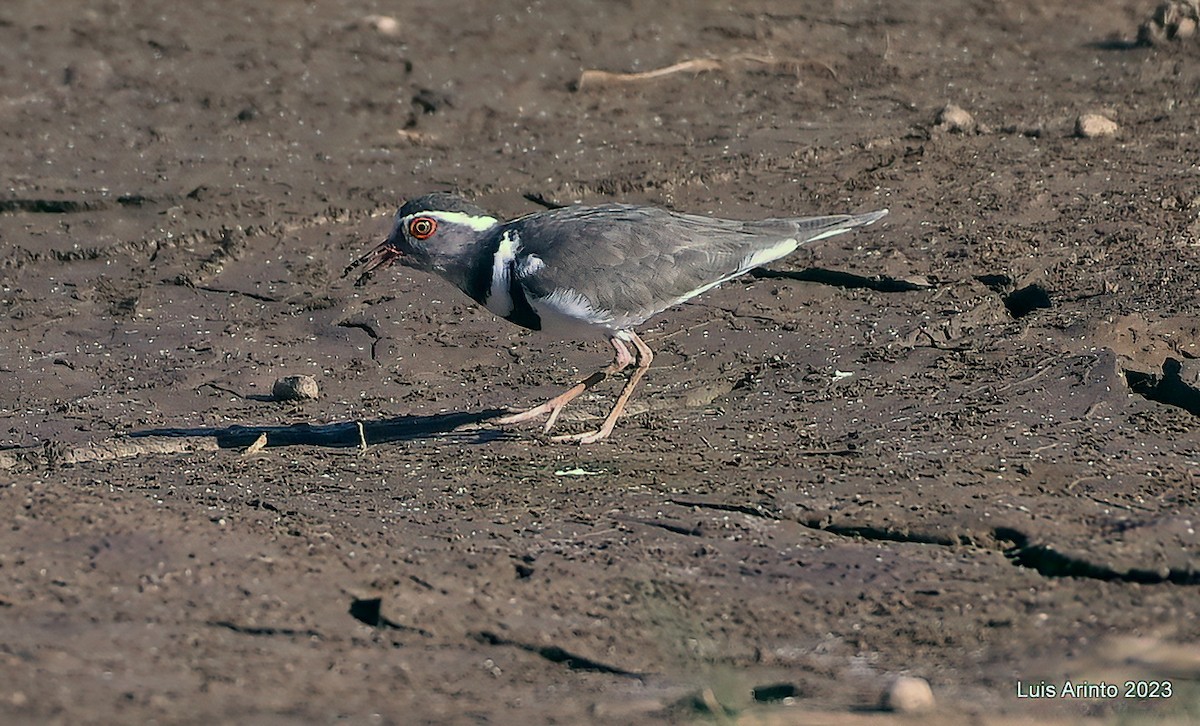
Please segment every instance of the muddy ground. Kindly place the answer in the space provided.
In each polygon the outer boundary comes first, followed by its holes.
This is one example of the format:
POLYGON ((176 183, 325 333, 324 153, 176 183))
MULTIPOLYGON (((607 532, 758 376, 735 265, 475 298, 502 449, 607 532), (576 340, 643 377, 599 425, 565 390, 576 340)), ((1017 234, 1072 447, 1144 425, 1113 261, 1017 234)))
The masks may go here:
MULTIPOLYGON (((1152 2, 884 1, 285 3, 113 1, 11 2, 0 7, 0 370, 3 374, 0 528, 0 720, 6 723, 603 722, 889 723, 879 697, 899 675, 927 679, 938 702, 927 723, 1187 723, 1200 717, 1200 164, 1200 41, 1133 44, 1152 2), (610 441, 584 448, 485 425, 500 407, 538 402, 608 361, 603 343, 546 339, 498 321, 440 281, 401 268, 356 289, 340 270, 382 236, 401 199, 454 188, 505 216, 539 209, 525 194, 563 203, 627 201, 739 218, 891 208, 885 223, 825 242, 651 321, 641 333, 658 354, 640 395, 610 441), (584 70, 641 73, 691 59, 717 59, 707 71, 578 86, 584 70), (322 396, 302 404, 272 401, 272 381, 292 373, 315 376, 322 396), (1020 698, 1067 681, 1120 684, 1117 698, 1020 698), (1119 124, 1115 136, 1080 138, 1075 121, 1096 112, 1119 124), (974 116, 965 129, 937 122, 947 102, 974 116), (1171 698, 1126 698, 1125 681, 1146 683, 1171 698), (265 430, 267 447, 244 451, 265 430)), ((610 386, 572 407, 563 430, 583 430, 613 400, 610 386)))

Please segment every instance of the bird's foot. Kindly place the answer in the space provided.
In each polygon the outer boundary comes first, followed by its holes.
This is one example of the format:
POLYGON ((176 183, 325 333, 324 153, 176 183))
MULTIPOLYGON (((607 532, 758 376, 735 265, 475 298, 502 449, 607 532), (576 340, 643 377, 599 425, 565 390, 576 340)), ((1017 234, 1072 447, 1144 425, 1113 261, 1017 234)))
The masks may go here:
POLYGON ((548 414, 548 418, 543 427, 543 433, 549 433, 556 423, 561 412, 567 403, 555 400, 527 410, 517 412, 493 421, 498 425, 509 425, 523 423, 534 420, 548 414))
POLYGON ((549 412, 542 406, 538 406, 530 409, 518 411, 494 420, 491 422, 498 425, 510 425, 523 423, 534 420, 549 412))
POLYGON ((606 438, 611 432, 611 430, 598 429, 600 430, 574 434, 564 434, 551 437, 551 441, 562 443, 563 442, 574 442, 583 445, 595 443, 606 438))

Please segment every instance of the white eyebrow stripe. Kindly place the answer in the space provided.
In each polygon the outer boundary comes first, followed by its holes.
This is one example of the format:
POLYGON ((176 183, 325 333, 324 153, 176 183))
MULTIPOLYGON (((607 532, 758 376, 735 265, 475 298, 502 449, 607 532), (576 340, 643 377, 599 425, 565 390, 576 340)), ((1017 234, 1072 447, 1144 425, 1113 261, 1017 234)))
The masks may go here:
POLYGON ((493 217, 485 215, 472 215, 462 212, 428 211, 423 211, 408 215, 400 220, 401 224, 406 224, 413 219, 419 217, 430 217, 451 224, 466 226, 474 231, 481 232, 491 229, 499 224, 499 220, 493 217))

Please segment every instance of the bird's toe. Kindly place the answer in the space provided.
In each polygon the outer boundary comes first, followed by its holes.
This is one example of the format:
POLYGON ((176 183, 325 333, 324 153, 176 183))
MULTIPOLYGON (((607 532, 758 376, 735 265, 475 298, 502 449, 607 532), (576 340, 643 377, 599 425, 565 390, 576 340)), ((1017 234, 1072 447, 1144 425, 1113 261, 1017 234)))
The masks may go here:
POLYGON ((594 443, 606 438, 610 432, 599 430, 580 433, 558 435, 551 437, 551 441, 562 443, 565 442, 571 442, 583 445, 594 443))

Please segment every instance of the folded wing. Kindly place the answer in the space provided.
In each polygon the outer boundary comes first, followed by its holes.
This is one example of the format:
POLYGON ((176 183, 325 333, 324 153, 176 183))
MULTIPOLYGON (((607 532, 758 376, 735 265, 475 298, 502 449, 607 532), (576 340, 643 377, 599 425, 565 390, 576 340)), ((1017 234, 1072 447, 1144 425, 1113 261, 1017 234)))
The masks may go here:
POLYGON ((618 327, 632 327, 660 311, 691 298, 753 268, 791 254, 798 247, 875 221, 887 213, 746 221, 723 220, 628 205, 608 205, 596 207, 566 208, 524 217, 511 223, 521 242, 520 258, 515 268, 516 278, 531 300, 588 300, 596 317, 610 316, 618 327))

